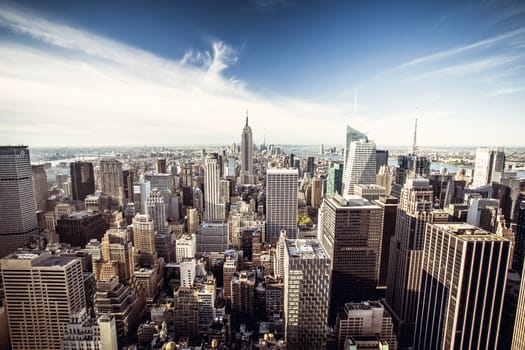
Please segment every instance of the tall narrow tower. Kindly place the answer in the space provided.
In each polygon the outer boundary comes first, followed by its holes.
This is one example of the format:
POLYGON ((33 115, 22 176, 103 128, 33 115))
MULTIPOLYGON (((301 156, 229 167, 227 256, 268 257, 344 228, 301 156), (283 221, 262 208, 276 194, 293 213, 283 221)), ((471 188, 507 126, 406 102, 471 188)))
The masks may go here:
POLYGON ((241 180, 243 184, 249 184, 253 183, 253 140, 251 127, 248 124, 248 114, 246 117, 246 123, 243 129, 241 137, 241 180))
MULTIPOLYGON (((356 132, 356 139, 351 138, 351 142, 347 151, 347 157, 345 165, 343 181, 343 193, 346 195, 354 195, 354 186, 357 184, 376 184, 376 147, 374 142, 368 140, 368 138, 363 134, 356 132)), ((347 142, 348 140, 348 133, 347 135, 347 142)))
POLYGON ((281 230, 285 230, 288 238, 297 238, 297 222, 298 206, 297 191, 298 169, 271 169, 267 170, 266 183, 266 241, 274 243, 279 239, 281 230))
POLYGON ((30 161, 29 151, 26 146, 0 146, 0 258, 6 255, 10 252, 29 243, 31 235, 38 233, 35 202, 33 193, 32 172, 30 161))
POLYGON ((123 178, 122 163, 119 161, 114 159, 110 160, 100 160, 99 166, 100 188, 103 194, 107 195, 112 197, 112 205, 116 206, 120 206, 124 205, 124 191, 123 178))
POLYGON ((70 163, 70 169, 72 192, 72 200, 84 200, 86 196, 95 192, 94 172, 92 162, 87 162, 78 161, 70 163))
POLYGON ((205 163, 204 183, 205 207, 205 216, 206 220, 225 220, 225 208, 224 204, 220 203, 219 173, 217 157, 217 153, 210 153, 206 156, 205 163))

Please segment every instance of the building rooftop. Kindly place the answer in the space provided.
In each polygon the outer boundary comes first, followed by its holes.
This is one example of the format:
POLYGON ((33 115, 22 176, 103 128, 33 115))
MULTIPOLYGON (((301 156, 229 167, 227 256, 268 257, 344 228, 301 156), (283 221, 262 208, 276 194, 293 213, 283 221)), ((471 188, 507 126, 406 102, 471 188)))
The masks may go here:
POLYGON ((453 234, 457 237, 461 239, 470 241, 475 240, 494 240, 507 241, 507 239, 494 233, 485 230, 476 226, 470 224, 464 223, 447 223, 443 224, 435 224, 433 225, 445 231, 447 231, 453 234))
POLYGON ((372 203, 366 199, 360 196, 354 195, 348 195, 344 197, 340 195, 336 194, 331 199, 324 199, 338 209, 368 209, 379 208, 378 206, 372 203))
POLYGON ((286 246, 288 250, 289 255, 294 258, 307 259, 325 259, 328 257, 325 253, 318 240, 314 239, 309 240, 299 239, 286 239, 286 246))

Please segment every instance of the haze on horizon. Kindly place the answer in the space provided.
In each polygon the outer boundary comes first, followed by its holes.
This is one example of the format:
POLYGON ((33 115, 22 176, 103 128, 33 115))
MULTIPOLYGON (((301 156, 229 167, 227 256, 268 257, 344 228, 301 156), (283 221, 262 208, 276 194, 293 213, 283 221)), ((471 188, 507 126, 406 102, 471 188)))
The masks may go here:
POLYGON ((523 147, 525 92, 525 6, 520 1, 473 1, 459 4, 453 1, 420 3, 416 1, 365 3, 338 1, 329 5, 304 1, 253 0, 244 2, 157 3, 156 7, 133 3, 125 6, 103 2, 78 3, 25 1, 17 4, 4 2, 0 5, 0 138, 3 144, 26 144, 32 147, 57 147, 230 144, 239 140, 247 109, 256 143, 296 145, 310 144, 343 145, 347 124, 367 133, 378 145, 411 145, 414 119, 418 117, 418 145, 423 146, 490 146, 523 147))

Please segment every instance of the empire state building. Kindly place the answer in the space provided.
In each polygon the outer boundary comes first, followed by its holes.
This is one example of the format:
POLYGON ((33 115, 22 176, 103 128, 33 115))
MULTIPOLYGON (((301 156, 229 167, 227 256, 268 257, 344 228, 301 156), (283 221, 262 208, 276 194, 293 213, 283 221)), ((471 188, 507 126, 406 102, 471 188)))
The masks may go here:
POLYGON ((242 184, 253 184, 253 143, 252 132, 251 128, 248 124, 248 116, 246 116, 246 123, 243 129, 241 137, 241 171, 240 175, 242 184))

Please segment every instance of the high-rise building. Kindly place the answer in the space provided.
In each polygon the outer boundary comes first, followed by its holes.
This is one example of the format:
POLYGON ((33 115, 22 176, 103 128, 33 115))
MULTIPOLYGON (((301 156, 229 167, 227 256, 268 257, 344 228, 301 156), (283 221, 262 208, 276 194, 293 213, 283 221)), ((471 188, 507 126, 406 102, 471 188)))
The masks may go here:
POLYGON ((311 204, 312 208, 316 208, 316 209, 320 208, 322 199, 322 182, 321 178, 317 177, 312 178, 312 183, 311 192, 312 190, 311 199, 311 204))
POLYGON ((312 156, 308 156, 307 159, 307 163, 306 172, 307 172, 312 176, 310 177, 314 177, 315 173, 315 158, 312 156))
POLYGON ((346 140, 344 158, 344 165, 345 173, 348 166, 348 159, 349 151, 351 146, 351 142, 363 139, 367 139, 367 136, 359 131, 349 126, 347 126, 346 133, 346 140))
POLYGON ((45 170, 43 165, 32 165, 32 179, 33 185, 36 210, 44 211, 47 209, 48 189, 47 178, 45 170))
POLYGON ((135 264, 133 244, 129 238, 129 233, 124 229, 108 229, 101 242, 101 261, 94 265, 98 268, 94 269, 96 281, 102 280, 107 281, 116 277, 123 283, 127 283, 131 278, 135 264))
POLYGON ((380 207, 361 197, 351 196, 348 200, 337 194, 332 198, 324 201, 320 211, 319 220, 320 240, 332 263, 331 288, 331 311, 335 317, 335 309, 344 307, 345 303, 354 300, 364 300, 368 297, 374 297, 379 278, 382 228, 382 211, 380 207))
MULTIPOLYGON (((522 273, 523 269, 523 264, 525 257, 525 201, 521 201, 520 206, 516 228, 515 235, 515 244, 513 260, 512 268, 519 273, 522 273)), ((522 278, 525 279, 521 274, 522 278)))
POLYGON ((468 209, 467 216, 467 223, 481 228, 491 232, 495 232, 497 227, 497 220, 499 204, 499 199, 475 198, 470 199, 470 205, 468 209))
POLYGON ((288 238, 297 238, 297 218, 298 212, 297 189, 298 172, 297 169, 268 169, 266 176, 266 242, 275 242, 279 237, 281 230, 286 230, 288 238))
POLYGON ((231 281, 232 297, 231 302, 233 311, 247 315, 250 319, 254 317, 256 304, 256 296, 255 292, 256 282, 255 274, 253 272, 243 271, 235 273, 231 281))
POLYGON ((286 252, 284 256, 285 284, 284 298, 285 332, 288 349, 322 349, 326 347, 327 330, 329 306, 330 284, 330 259, 318 240, 297 240, 286 240, 286 252))
POLYGON ((390 243, 389 266, 387 283, 386 306, 394 321, 400 347, 412 346, 417 303, 420 287, 421 266, 425 233, 425 226, 427 222, 432 222, 432 197, 433 193, 428 179, 408 179, 401 192, 401 199, 397 209, 396 227, 395 234, 390 243))
POLYGON ((328 168, 327 187, 325 198, 332 198, 336 192, 337 193, 342 194, 342 189, 343 169, 343 165, 339 163, 335 163, 330 167, 328 168))
POLYGON ((95 193, 95 180, 94 175, 93 164, 90 162, 76 161, 78 162, 71 162, 70 165, 71 187, 72 197, 73 200, 83 200, 87 197, 85 196, 95 193))
POLYGON ((166 205, 162 196, 158 190, 155 188, 151 190, 145 203, 146 207, 146 211, 149 216, 154 224, 154 230, 161 234, 166 233, 167 229, 166 222, 166 205))
POLYGON ((253 143, 252 132, 251 128, 248 124, 248 115, 246 118, 246 123, 243 129, 241 136, 241 172, 240 174, 242 184, 249 184, 253 183, 253 143))
POLYGON ((354 194, 354 186, 357 184, 376 184, 376 147, 374 142, 369 141, 367 137, 351 142, 350 147, 347 152, 346 168, 344 169, 343 186, 343 193, 346 195, 350 195, 354 194))
POLYGON ((112 205, 117 206, 123 206, 125 197, 124 193, 123 178, 122 164, 119 160, 109 159, 107 160, 101 160, 99 163, 99 173, 100 189, 103 194, 112 197, 112 205))
POLYGON ((100 350, 118 350, 117 334, 115 317, 110 314, 103 314, 97 319, 97 323, 99 327, 100 337, 100 350))
POLYGON ((155 163, 155 172, 159 174, 167 173, 167 161, 164 157, 163 159, 157 159, 155 163))
POLYGON ((151 266, 155 264, 157 260, 157 253, 155 247, 155 234, 154 223, 149 215, 137 214, 133 220, 133 238, 134 246, 140 256, 140 265, 147 265, 151 266))
POLYGON ((205 160, 205 177, 204 186, 205 218, 208 220, 225 220, 225 204, 220 202, 220 186, 219 188, 220 180, 219 171, 216 153, 209 153, 205 160))
POLYGON ((73 313, 69 322, 63 338, 62 347, 63 350, 75 350, 79 349, 86 350, 99 350, 100 348, 99 344, 100 338, 100 329, 94 318, 90 317, 85 308, 73 313))
POLYGON ((388 164, 388 158, 389 154, 388 150, 376 150, 376 175, 381 167, 382 166, 387 166, 388 164))
POLYGON ((199 227, 200 222, 198 210, 195 208, 191 208, 187 210, 187 218, 188 216, 187 223, 187 232, 193 234, 197 232, 199 227))
POLYGON ((197 252, 196 245, 196 234, 192 233, 184 234, 176 240, 176 262, 181 262, 183 258, 193 258, 197 252))
POLYGON ((471 187, 476 188, 491 184, 494 181, 498 182, 504 169, 505 161, 505 154, 503 148, 493 149, 483 147, 477 149, 476 156, 473 180, 471 187))
POLYGON ((343 345, 346 339, 356 336, 369 336, 378 335, 380 339, 387 341, 389 350, 397 350, 397 340, 393 328, 392 318, 391 317, 380 301, 365 301, 363 302, 352 302, 344 304, 344 311, 338 314, 336 325, 336 332, 338 340, 338 348, 343 349, 343 345))
MULTIPOLYGON (((522 277, 520 287, 515 320, 513 333, 511 350, 520 350, 525 349, 525 278, 522 277)), ((522 258, 521 266, 524 267, 523 256, 522 258)), ((516 259, 516 253, 513 258, 516 259)), ((522 270, 520 272, 524 275, 522 270)))
POLYGON ((35 203, 33 192, 32 175, 29 152, 26 146, 0 146, 0 253, 0 257, 7 255, 12 251, 29 243, 31 236, 38 233, 38 227, 35 203))
POLYGON ((395 234, 398 200, 394 197, 388 197, 381 197, 377 200, 373 201, 373 203, 382 209, 382 231, 380 265, 378 289, 386 290, 388 274, 389 262, 390 243, 392 238, 395 234))
POLYGON ((507 272, 510 249, 510 240, 468 224, 455 223, 453 224, 428 224, 426 228, 425 246, 422 259, 421 292, 418 303, 414 349, 424 350, 429 349, 497 349, 507 272))
POLYGON ((133 183, 133 200, 135 209, 138 213, 145 214, 147 213, 146 206, 145 204, 151 190, 151 186, 149 181, 143 181, 145 182, 133 183))
POLYGON ((73 213, 67 216, 62 216, 58 218, 55 230, 59 237, 60 242, 69 244, 74 247, 83 247, 92 239, 101 239, 105 233, 108 226, 102 214, 97 212, 89 212, 85 211, 73 213))
POLYGON ((196 237, 197 251, 201 253, 206 253, 204 252, 213 253, 221 253, 228 249, 229 244, 228 240, 229 234, 229 227, 228 222, 224 221, 204 221, 201 225, 200 229, 196 237))
POLYGON ((86 306, 82 269, 80 259, 69 257, 51 256, 50 252, 34 251, 19 251, 0 260, 5 300, 7 311, 12 349, 60 349, 63 337, 71 316, 75 311, 79 311, 86 306))

